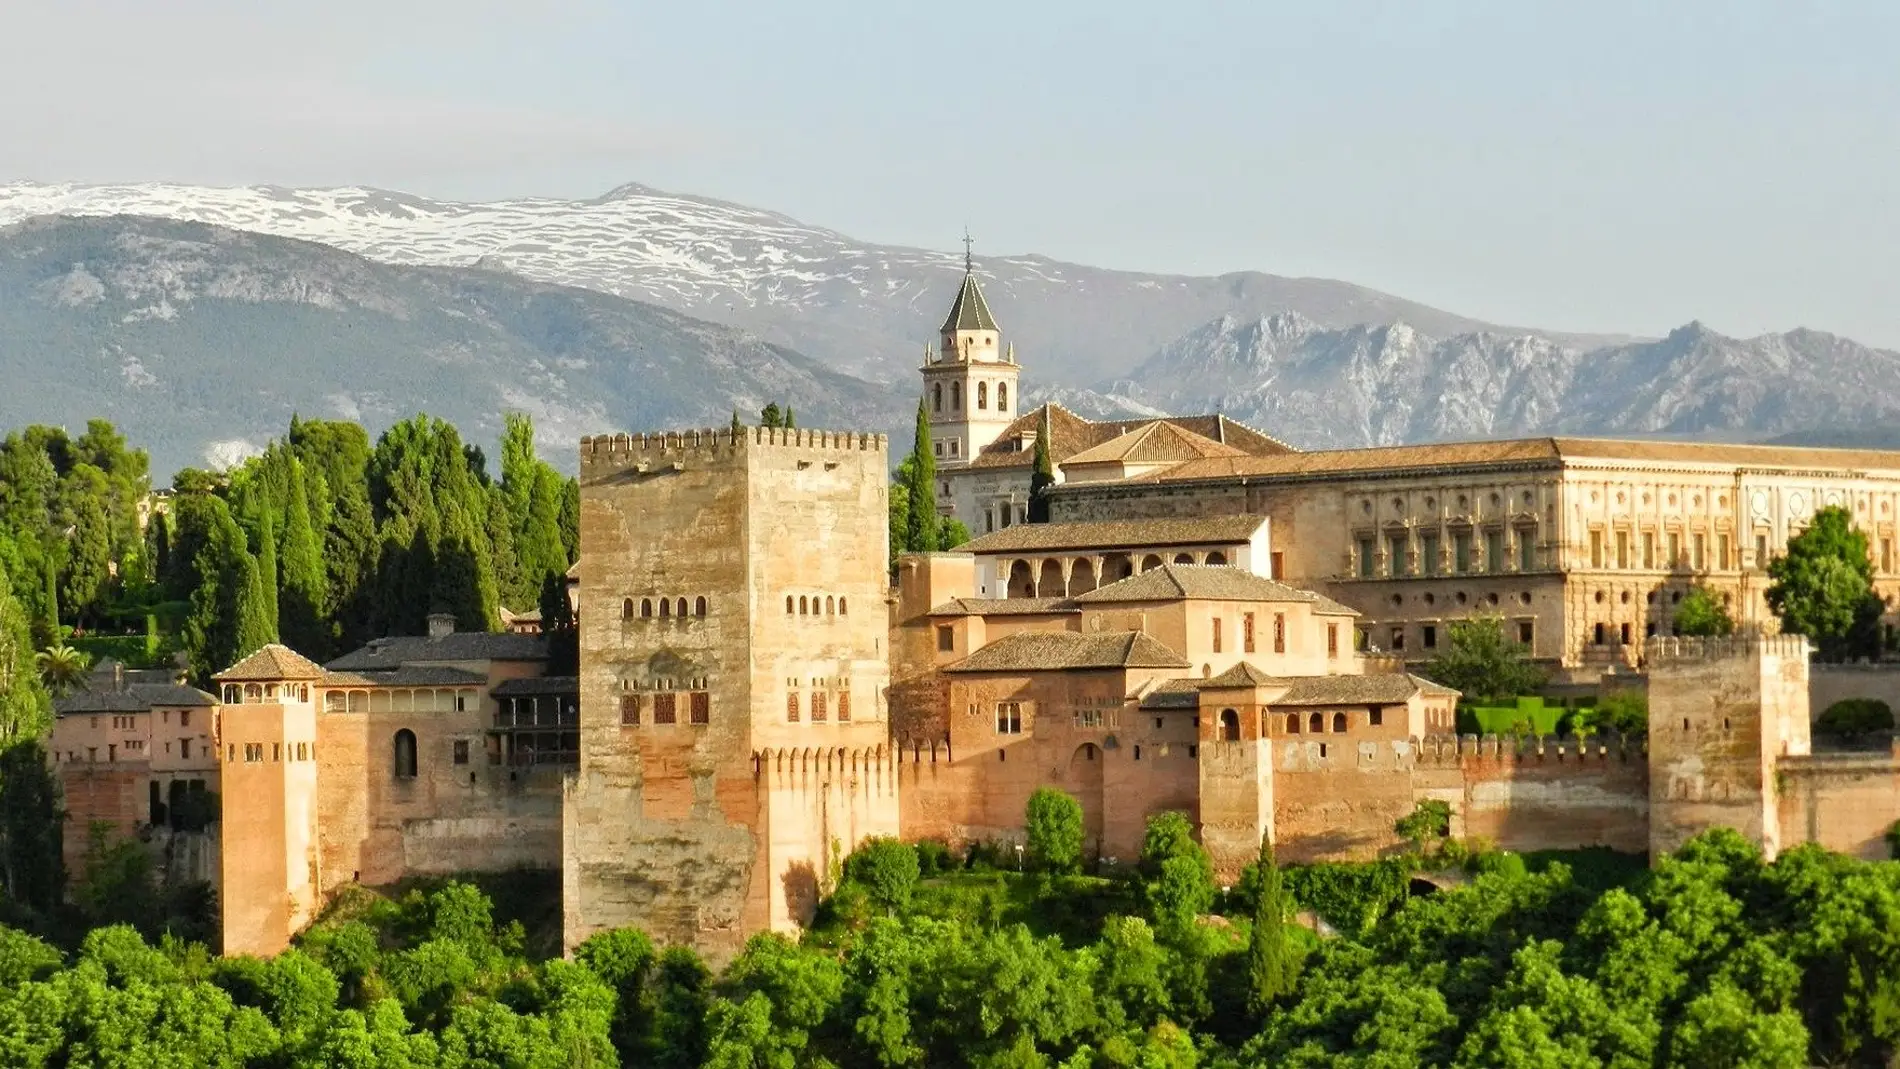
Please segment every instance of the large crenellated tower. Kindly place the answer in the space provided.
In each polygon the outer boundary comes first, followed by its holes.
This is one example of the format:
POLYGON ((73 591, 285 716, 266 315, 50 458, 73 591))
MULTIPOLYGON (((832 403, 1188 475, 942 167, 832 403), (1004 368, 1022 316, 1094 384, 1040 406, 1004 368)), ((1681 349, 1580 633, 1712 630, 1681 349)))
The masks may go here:
POLYGON ((1711 827, 1733 827, 1774 858, 1781 845, 1779 760, 1806 756, 1810 750, 1807 640, 1799 635, 1747 635, 1719 638, 1655 638, 1644 646, 1649 675, 1650 852, 1653 860, 1711 827))
POLYGON ((748 428, 582 439, 581 569, 580 766, 564 806, 564 937, 570 948, 597 930, 636 924, 664 942, 692 945, 718 960, 731 956, 753 932, 790 929, 808 920, 834 864, 866 835, 897 834, 896 786, 887 755, 887 443, 882 435, 748 428))
POLYGON ((1020 414, 1019 367, 1015 361, 1013 347, 1003 348, 1000 331, 977 282, 966 239, 966 271, 954 301, 940 330, 939 349, 926 348, 922 372, 925 405, 930 414, 933 452, 940 468, 959 468, 999 437, 1020 414))

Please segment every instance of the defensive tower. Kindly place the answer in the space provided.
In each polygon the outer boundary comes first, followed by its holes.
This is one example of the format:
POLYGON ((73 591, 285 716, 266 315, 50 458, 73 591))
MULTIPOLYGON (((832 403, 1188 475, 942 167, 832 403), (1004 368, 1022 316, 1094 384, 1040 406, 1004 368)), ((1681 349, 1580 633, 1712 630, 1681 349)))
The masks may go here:
POLYGON ((564 806, 564 936, 569 948, 600 929, 636 924, 665 942, 694 945, 717 960, 730 956, 756 931, 792 928, 808 920, 832 865, 867 835, 897 833, 895 781, 887 759, 887 443, 882 435, 744 428, 597 437, 581 441, 581 564, 580 767, 564 806))

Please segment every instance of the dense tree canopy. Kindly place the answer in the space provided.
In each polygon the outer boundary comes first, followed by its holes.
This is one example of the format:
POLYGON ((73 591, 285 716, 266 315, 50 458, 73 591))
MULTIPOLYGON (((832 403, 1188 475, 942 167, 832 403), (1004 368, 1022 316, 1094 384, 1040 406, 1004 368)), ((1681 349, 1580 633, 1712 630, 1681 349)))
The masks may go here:
POLYGON ((1808 636, 1824 659, 1835 660, 1878 654, 1878 623, 1884 605, 1872 587, 1872 565, 1867 534, 1854 526, 1851 513, 1844 507, 1835 506, 1818 510, 1805 530, 1789 539, 1786 552, 1769 563, 1770 585, 1766 592, 1767 603, 1780 619, 1784 632, 1808 636))
POLYGON ((1544 682, 1543 673, 1529 662, 1527 648, 1507 640, 1503 620, 1494 616, 1449 621, 1444 649, 1420 670, 1425 677, 1459 691, 1465 701, 1476 702, 1506 701, 1535 692, 1544 682))

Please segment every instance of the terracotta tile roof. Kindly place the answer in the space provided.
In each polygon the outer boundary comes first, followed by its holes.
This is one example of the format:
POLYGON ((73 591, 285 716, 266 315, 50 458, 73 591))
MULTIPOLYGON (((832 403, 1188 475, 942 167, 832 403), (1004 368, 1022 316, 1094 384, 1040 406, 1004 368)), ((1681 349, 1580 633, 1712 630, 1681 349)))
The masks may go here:
POLYGON ((1229 687, 1285 688, 1283 692, 1268 699, 1267 705, 1275 708, 1321 706, 1402 704, 1415 695, 1455 696, 1458 692, 1413 675, 1397 673, 1275 677, 1243 664, 1209 680, 1173 679, 1159 686, 1142 699, 1142 707, 1156 709, 1187 708, 1197 705, 1199 690, 1229 687))
POLYGON ((131 683, 121 688, 108 685, 102 688, 77 690, 54 700, 55 715, 144 712, 159 706, 193 708, 210 707, 218 704, 215 696, 186 685, 173 683, 131 683))
POLYGON ((547 659, 547 641, 546 636, 503 632, 453 632, 438 637, 400 636, 373 640, 368 645, 329 662, 325 667, 333 671, 370 671, 389 670, 416 662, 467 661, 543 661, 547 659))
POLYGON ((574 696, 578 694, 578 676, 548 676, 506 680, 496 685, 491 691, 491 696, 498 698, 525 696, 574 696))
POLYGON ((1068 458, 1063 463, 1067 465, 1082 465, 1098 463, 1155 464, 1219 457, 1241 457, 1249 455, 1241 449, 1215 441, 1163 420, 1156 420, 1068 458))
POLYGON ((1237 544, 1249 541, 1267 521, 1262 516, 1234 515, 1202 518, 1031 524, 1018 524, 976 538, 958 547, 959 552, 982 554, 1044 550, 1122 549, 1209 544, 1237 544))
POLYGON ((1294 452, 1289 446, 1222 415, 1170 417, 1160 420, 1137 419, 1109 422, 1090 421, 1052 402, 1021 414, 969 463, 968 468, 1030 468, 1035 454, 1031 443, 1016 447, 1019 440, 1032 443, 1047 410, 1049 421, 1051 459, 1056 465, 1154 422, 1164 422, 1216 443, 1233 447, 1250 456, 1270 456, 1294 452))
POLYGON ((353 671, 326 671, 319 683, 326 687, 390 687, 479 686, 487 682, 487 677, 483 674, 450 667, 436 666, 413 666, 384 671, 363 672, 353 671))
POLYGON ((1028 615, 1074 613, 1081 611, 1069 598, 1016 598, 1002 599, 980 598, 957 598, 933 608, 928 616, 957 616, 1028 615))
POLYGON ((1568 461, 1608 460, 1622 462, 1872 470, 1900 470, 1900 451, 1803 447, 1753 444, 1547 437, 1490 441, 1441 443, 1290 453, 1278 456, 1228 457, 1186 461, 1165 470, 1132 477, 1128 482, 1167 482, 1236 478, 1266 478, 1489 465, 1558 464, 1568 461))
POLYGON ((1355 611, 1321 595, 1260 576, 1232 566, 1166 564, 1076 596, 1074 600, 1082 604, 1167 601, 1188 599, 1233 601, 1292 602, 1312 604, 1315 612, 1330 615, 1358 615, 1355 611))
POLYGON ((1064 632, 1024 632, 1004 637, 943 670, 955 672, 1015 672, 1123 668, 1186 668, 1186 661, 1162 643, 1139 631, 1087 634, 1064 632))
POLYGON ((273 643, 264 646, 212 678, 221 682, 256 682, 295 680, 319 680, 325 672, 321 666, 282 644, 273 643))

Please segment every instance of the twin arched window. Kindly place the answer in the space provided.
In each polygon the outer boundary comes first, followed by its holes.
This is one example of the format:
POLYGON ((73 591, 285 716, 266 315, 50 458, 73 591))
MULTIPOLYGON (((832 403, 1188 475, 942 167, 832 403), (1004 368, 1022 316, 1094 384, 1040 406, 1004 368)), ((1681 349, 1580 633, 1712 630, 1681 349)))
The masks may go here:
POLYGON ((977 409, 987 409, 987 400, 988 396, 987 383, 980 382, 977 384, 976 405, 977 409))
POLYGON ((417 775, 417 746, 416 737, 412 731, 405 728, 396 732, 393 739, 393 774, 400 779, 414 779, 417 775))
POLYGON ((998 383, 996 397, 996 406, 998 411, 1006 411, 1008 406, 1008 387, 1006 383, 998 383))

